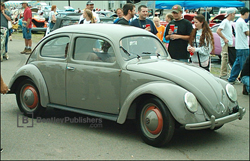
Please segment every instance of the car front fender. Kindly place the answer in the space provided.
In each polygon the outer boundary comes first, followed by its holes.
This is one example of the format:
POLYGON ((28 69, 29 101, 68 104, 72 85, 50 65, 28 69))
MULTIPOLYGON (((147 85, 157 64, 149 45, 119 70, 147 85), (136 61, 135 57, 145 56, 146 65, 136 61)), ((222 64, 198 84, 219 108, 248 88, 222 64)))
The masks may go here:
POLYGON ((42 106, 45 107, 46 107, 49 102, 49 96, 46 84, 44 79, 41 73, 38 68, 34 65, 30 64, 27 64, 18 69, 14 75, 11 79, 9 84, 10 92, 8 93, 15 93, 19 85, 23 80, 27 79, 31 79, 34 83, 38 89, 40 96, 40 101, 42 106))
MULTIPOLYGON (((184 101, 184 96, 186 92, 189 92, 187 90, 175 84, 173 84, 165 82, 151 82, 149 83, 148 83, 138 87, 131 92, 122 105, 117 121, 117 123, 123 124, 125 121, 127 117, 129 109, 134 107, 130 105, 132 105, 134 100, 142 95, 148 94, 157 97, 164 102, 167 107, 176 121, 183 125, 189 123, 195 123, 199 122, 204 121, 206 120, 204 114, 204 113, 199 103, 197 112, 193 113, 192 113, 187 109, 185 104, 184 101)), ((137 110, 133 110, 131 111, 135 111, 137 110)))

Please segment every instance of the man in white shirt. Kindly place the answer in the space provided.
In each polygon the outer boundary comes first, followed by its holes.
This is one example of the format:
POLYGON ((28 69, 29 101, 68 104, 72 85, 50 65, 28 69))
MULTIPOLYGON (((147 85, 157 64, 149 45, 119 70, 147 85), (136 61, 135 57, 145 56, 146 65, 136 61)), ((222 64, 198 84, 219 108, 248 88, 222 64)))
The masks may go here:
POLYGON ((231 73, 229 78, 228 79, 229 83, 234 84, 235 82, 235 81, 239 75, 240 72, 243 68, 244 63, 249 55, 249 43, 247 37, 248 35, 249 37, 249 29, 246 23, 245 24, 245 19, 248 18, 249 14, 249 9, 245 7, 240 10, 241 16, 236 22, 236 30, 235 28, 236 36, 235 41, 236 57, 235 61, 231 70, 231 73))
MULTIPOLYGON (((96 23, 100 23, 100 19, 97 13, 95 12, 93 12, 94 7, 94 3, 92 1, 88 1, 86 4, 86 9, 88 9, 92 11, 94 18, 96 23)), ((83 15, 81 15, 79 20, 79 24, 83 18, 84 20, 83 15)))
POLYGON ((236 11, 235 8, 228 8, 225 17, 226 17, 221 23, 217 30, 217 33, 220 37, 221 44, 222 48, 221 55, 221 65, 220 78, 227 78, 227 71, 228 53, 228 47, 232 46, 233 44, 233 38, 231 22, 232 21, 234 20, 236 11))

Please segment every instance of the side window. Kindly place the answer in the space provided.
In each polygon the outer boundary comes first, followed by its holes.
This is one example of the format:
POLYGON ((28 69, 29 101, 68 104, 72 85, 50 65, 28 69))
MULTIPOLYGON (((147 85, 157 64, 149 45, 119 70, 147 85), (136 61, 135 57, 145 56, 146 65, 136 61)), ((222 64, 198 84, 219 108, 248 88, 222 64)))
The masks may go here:
POLYGON ((52 39, 46 42, 44 46, 42 47, 41 52, 41 56, 45 57, 58 58, 66 58, 67 56, 68 47, 69 41, 69 37, 59 37, 52 39))
POLYGON ((75 46, 74 50, 73 59, 78 60, 87 61, 104 62, 111 63, 115 61, 115 54, 113 48, 109 42, 105 40, 92 38, 84 38, 78 37, 75 42, 75 46))

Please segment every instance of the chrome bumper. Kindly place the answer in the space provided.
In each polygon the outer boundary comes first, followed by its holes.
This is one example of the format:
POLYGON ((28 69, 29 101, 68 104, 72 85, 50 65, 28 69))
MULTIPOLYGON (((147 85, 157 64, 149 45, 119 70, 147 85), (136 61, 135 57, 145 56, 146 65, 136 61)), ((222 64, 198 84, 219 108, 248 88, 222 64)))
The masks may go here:
POLYGON ((209 129, 207 128, 213 129, 217 126, 219 126, 229 122, 233 121, 237 119, 241 120, 242 119, 244 114, 246 113, 246 109, 242 107, 239 107, 239 111, 230 115, 226 116, 221 118, 215 119, 215 116, 213 115, 211 116, 210 121, 203 122, 199 123, 186 124, 185 127, 186 130, 194 130, 205 129, 209 129))

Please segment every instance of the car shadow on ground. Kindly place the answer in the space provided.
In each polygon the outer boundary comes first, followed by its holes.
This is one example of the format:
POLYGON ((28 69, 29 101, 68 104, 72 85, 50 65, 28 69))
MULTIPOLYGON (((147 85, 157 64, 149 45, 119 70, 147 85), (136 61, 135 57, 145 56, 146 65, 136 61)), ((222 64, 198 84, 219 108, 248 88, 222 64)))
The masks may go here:
MULTIPOLYGON (((173 147, 180 148, 194 146, 198 147, 206 145, 210 146, 214 144, 216 145, 224 142, 228 139, 231 140, 233 136, 219 131, 222 130, 223 132, 223 128, 215 131, 209 129, 203 130, 196 130, 192 131, 186 130, 182 127, 176 129, 173 137, 169 143, 165 146, 161 148, 166 149, 173 147)), ((59 126, 69 126, 69 128, 82 128, 85 132, 85 130, 89 130, 92 132, 96 132, 102 135, 105 135, 111 138, 114 136, 124 139, 123 140, 136 142, 144 144, 144 143, 140 137, 136 124, 135 120, 128 120, 123 124, 119 124, 113 121, 102 119, 101 127, 95 128, 90 128, 91 123, 71 123, 69 122, 59 126)), ((80 114, 56 109, 48 108, 42 117, 43 119, 50 118, 64 118, 68 117, 72 119, 75 118, 81 118, 98 119, 98 118, 80 114)))

